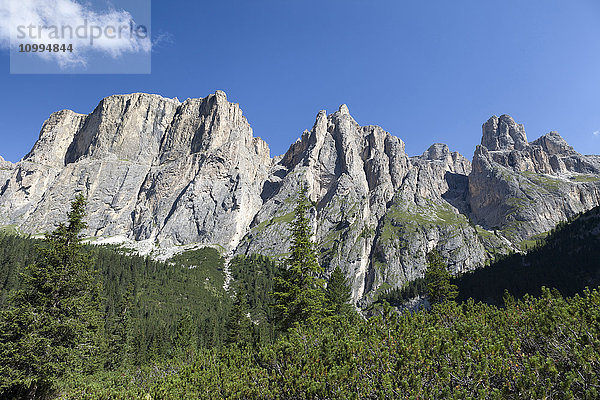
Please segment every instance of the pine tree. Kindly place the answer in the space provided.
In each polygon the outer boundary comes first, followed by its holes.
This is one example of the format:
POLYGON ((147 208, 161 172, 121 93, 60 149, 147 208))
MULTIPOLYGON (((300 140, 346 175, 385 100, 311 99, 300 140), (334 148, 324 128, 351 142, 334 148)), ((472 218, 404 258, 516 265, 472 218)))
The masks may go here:
POLYGON ((185 361, 190 361, 195 354, 197 346, 197 330, 190 312, 188 311, 181 316, 178 322, 173 343, 176 357, 185 361))
POLYGON ((427 293, 431 303, 441 303, 454 300, 458 295, 457 286, 450 283, 451 274, 439 253, 435 249, 427 255, 428 263, 428 267, 425 274, 425 278, 427 286, 427 293))
POLYGON ((237 290, 233 306, 230 312, 225 325, 225 344, 228 345, 249 343, 252 340, 253 326, 248 314, 249 313, 246 293, 241 286, 237 290))
POLYGON ((109 332, 108 355, 105 367, 108 369, 116 369, 122 366, 128 366, 133 360, 132 335, 132 320, 131 316, 133 305, 134 288, 132 283, 130 283, 122 300, 119 308, 119 312, 113 318, 113 323, 109 332))
POLYGON ((333 315, 342 315, 350 313, 353 309, 350 303, 352 298, 352 295, 350 287, 346 278, 338 265, 333 272, 327 284, 326 292, 325 294, 329 311, 333 315))
POLYGON ((21 287, 10 299, 0 321, 0 392, 6 397, 18 398, 22 397, 35 398, 45 396, 52 388, 57 379, 68 372, 83 373, 93 372, 102 362, 101 358, 103 321, 100 295, 101 285, 89 254, 84 251, 79 235, 86 225, 83 219, 85 214, 85 199, 80 193, 72 203, 66 224, 62 223, 51 233, 47 234, 44 245, 38 247, 39 261, 27 267, 23 273, 21 287))
POLYGON ((314 244, 311 238, 311 231, 307 214, 310 204, 306 194, 306 187, 302 187, 299 194, 299 199, 295 209, 295 218, 292 224, 292 241, 289 257, 281 269, 279 276, 275 277, 272 294, 274 314, 274 318, 280 331, 284 332, 300 323, 313 323, 323 318, 325 301, 323 287, 324 281, 318 276, 324 272, 319 264, 314 244))

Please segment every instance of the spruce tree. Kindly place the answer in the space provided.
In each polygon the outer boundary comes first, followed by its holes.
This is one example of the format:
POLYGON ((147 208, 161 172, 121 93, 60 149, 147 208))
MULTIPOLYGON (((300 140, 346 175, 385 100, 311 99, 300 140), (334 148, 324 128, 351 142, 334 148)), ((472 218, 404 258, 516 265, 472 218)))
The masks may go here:
POLYGON ((323 287, 324 283, 320 276, 324 271, 319 264, 315 246, 311 238, 311 230, 307 214, 310 204, 306 194, 306 187, 302 187, 299 194, 299 198, 294 212, 295 218, 292 224, 292 232, 290 254, 280 271, 280 275, 275 277, 272 294, 274 314, 274 318, 279 330, 284 332, 300 323, 315 323, 323 317, 324 313, 325 300, 323 287))
POLYGON ((132 312, 133 306, 134 288, 131 282, 127 288, 120 305, 118 313, 112 319, 112 325, 108 337, 108 354, 105 366, 106 369, 116 369, 125 366, 129 366, 133 360, 133 353, 132 342, 133 338, 132 327, 132 312))
POLYGON ((86 226, 84 219, 86 201, 80 193, 72 203, 67 223, 62 223, 52 232, 47 234, 43 245, 38 247, 39 261, 27 267, 22 275, 21 288, 12 295, 0 321, 0 392, 6 398, 36 398, 45 396, 53 387, 57 379, 68 372, 83 373, 93 372, 101 363, 103 320, 100 295, 101 285, 89 254, 84 251, 79 235, 86 226))
POLYGON ((352 294, 350 287, 346 278, 339 266, 337 266, 330 277, 327 286, 325 294, 329 311, 333 315, 342 315, 350 313, 353 309, 351 304, 352 294))
POLYGON ((427 255, 428 263, 428 267, 425 274, 425 279, 427 287, 427 293, 431 303, 441 303, 454 300, 458 295, 457 286, 450 283, 451 274, 441 256, 435 249, 427 255))
POLYGON ((240 285, 236 292, 234 303, 225 325, 225 345, 242 344, 246 344, 251 342, 253 329, 251 321, 248 314, 249 312, 246 293, 240 285))
POLYGON ((191 314, 187 310, 180 318, 178 322, 173 342, 175 354, 176 357, 182 360, 187 361, 192 360, 197 348, 197 329, 191 314))

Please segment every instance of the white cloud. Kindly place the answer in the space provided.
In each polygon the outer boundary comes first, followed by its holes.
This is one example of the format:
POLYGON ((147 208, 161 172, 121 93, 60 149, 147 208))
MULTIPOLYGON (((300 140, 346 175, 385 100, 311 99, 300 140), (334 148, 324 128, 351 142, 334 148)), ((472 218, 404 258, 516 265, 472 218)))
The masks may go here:
POLYGON ((144 34, 143 30, 135 31, 136 24, 128 11, 112 9, 102 12, 97 12, 75 0, 0 0, 0 47, 16 49, 19 44, 72 44, 74 52, 37 52, 39 56, 56 61, 62 68, 77 65, 86 65, 89 55, 93 52, 99 52, 116 59, 126 53, 149 53, 152 46, 149 34, 144 34))
POLYGON ((595 136, 599 136, 600 134, 600 130, 596 130, 598 131, 594 131, 593 134, 595 136))

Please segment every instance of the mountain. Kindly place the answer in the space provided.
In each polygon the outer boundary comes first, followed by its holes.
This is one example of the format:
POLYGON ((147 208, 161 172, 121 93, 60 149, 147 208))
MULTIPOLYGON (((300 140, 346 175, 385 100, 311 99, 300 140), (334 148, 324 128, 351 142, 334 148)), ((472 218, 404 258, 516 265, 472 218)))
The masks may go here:
POLYGON ((29 154, 12 168, 12 172, 0 190, 0 224, 15 224, 25 231, 34 233, 50 229, 65 211, 74 192, 83 190, 89 201, 89 235, 93 237, 121 236, 138 241, 148 240, 168 246, 195 242, 221 244, 228 249, 235 248, 262 203, 260 192, 271 162, 267 144, 252 136, 252 131, 238 106, 228 102, 223 91, 202 99, 189 99, 183 102, 154 95, 136 94, 106 97, 88 116, 63 111, 53 114, 42 128, 39 139, 29 154))
POLYGON ((470 214, 473 221, 488 229, 500 229, 507 238, 514 242, 522 241, 536 234, 548 231, 560 222, 572 217, 599 204, 600 172, 600 161, 597 156, 584 156, 578 153, 556 132, 549 133, 528 144, 523 126, 516 124, 511 117, 504 115, 499 118, 493 117, 483 125, 482 144, 476 148, 473 160, 473 169, 469 177, 469 194, 470 214))
POLYGON ((420 156, 408 157, 402 140, 376 126, 359 126, 344 104, 333 115, 320 111, 311 130, 305 131, 284 155, 271 158, 266 142, 255 137, 239 106, 229 102, 221 90, 204 98, 181 101, 148 94, 117 95, 104 98, 91 114, 84 115, 65 110, 52 114, 42 127, 39 138, 30 153, 15 165, 0 159, 0 225, 15 227, 23 232, 37 234, 51 229, 64 214, 76 191, 88 196, 89 226, 86 234, 101 241, 126 242, 143 252, 191 245, 220 247, 226 256, 260 253, 277 259, 287 255, 289 227, 300 186, 306 183, 313 206, 310 215, 323 264, 329 273, 339 264, 350 279, 355 302, 369 302, 379 291, 399 286, 424 274, 426 253, 436 247, 456 274, 488 264, 493 257, 520 249, 522 243, 553 228, 558 223, 600 204, 600 158, 577 153, 554 131, 529 144, 523 127, 508 116, 493 117, 483 125, 483 137, 471 162, 444 144, 434 144, 420 156))

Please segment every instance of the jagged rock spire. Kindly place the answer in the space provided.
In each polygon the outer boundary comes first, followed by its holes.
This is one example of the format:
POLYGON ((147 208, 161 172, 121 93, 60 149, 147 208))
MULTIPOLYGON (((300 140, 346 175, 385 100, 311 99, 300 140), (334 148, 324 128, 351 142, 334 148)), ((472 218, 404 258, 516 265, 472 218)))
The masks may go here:
POLYGON ((522 150, 528 144, 524 126, 515 122, 513 118, 506 114, 499 117, 493 115, 483 126, 483 134, 481 144, 491 151, 500 150, 522 150))

